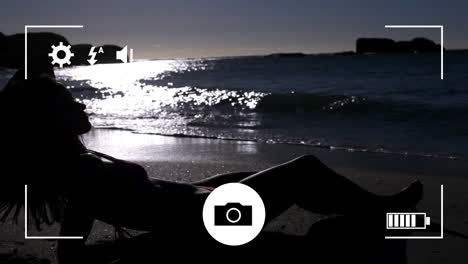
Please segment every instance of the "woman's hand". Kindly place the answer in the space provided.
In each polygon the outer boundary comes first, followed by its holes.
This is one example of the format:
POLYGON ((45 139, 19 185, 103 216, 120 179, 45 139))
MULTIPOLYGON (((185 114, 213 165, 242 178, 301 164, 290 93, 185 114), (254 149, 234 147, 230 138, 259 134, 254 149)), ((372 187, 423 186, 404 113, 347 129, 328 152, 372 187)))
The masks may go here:
POLYGON ((124 160, 118 159, 109 155, 103 153, 88 149, 87 151, 92 154, 97 156, 108 160, 114 162, 125 162, 124 160))
POLYGON ((94 219, 88 212, 84 205, 74 200, 70 200, 66 208, 63 222, 62 223, 60 233, 61 236, 82 236, 84 239, 71 239, 73 240, 66 239, 58 241, 57 255, 60 264, 76 264, 89 263, 86 257, 86 248, 85 243, 93 227, 94 219))

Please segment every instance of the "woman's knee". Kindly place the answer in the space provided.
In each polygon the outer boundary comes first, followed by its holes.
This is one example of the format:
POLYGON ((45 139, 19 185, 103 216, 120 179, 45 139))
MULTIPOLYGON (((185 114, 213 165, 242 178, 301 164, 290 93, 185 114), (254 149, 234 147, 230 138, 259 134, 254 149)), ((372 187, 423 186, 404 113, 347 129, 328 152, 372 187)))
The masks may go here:
POLYGON ((292 161, 293 163, 304 166, 312 166, 321 163, 321 162, 316 156, 309 154, 308 155, 304 155, 297 158, 292 161))
POLYGON ((322 164, 320 160, 316 157, 312 155, 303 155, 291 161, 290 164, 291 173, 298 183, 299 182, 303 182, 304 180, 309 181, 311 175, 315 175, 317 173, 316 172, 320 171, 321 165, 322 164))

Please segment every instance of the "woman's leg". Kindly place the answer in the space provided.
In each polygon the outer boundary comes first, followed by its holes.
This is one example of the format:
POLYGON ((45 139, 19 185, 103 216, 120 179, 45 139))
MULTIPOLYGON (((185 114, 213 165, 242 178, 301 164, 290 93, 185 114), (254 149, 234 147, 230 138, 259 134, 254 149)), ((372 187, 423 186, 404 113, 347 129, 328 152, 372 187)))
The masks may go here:
POLYGON ((325 214, 339 214, 362 213, 385 210, 410 208, 416 205, 422 196, 422 185, 418 181, 405 190, 393 196, 380 196, 369 192, 343 176, 330 169, 314 156, 309 155, 300 157, 284 164, 259 172, 241 180, 240 182, 250 186, 256 190, 262 198, 266 208, 268 221, 279 215, 292 205, 296 204, 310 211, 325 214))
POLYGON ((239 182, 244 179, 258 172, 236 172, 235 173, 231 173, 216 175, 193 183, 191 184, 195 185, 210 187, 218 187, 226 183, 239 182))

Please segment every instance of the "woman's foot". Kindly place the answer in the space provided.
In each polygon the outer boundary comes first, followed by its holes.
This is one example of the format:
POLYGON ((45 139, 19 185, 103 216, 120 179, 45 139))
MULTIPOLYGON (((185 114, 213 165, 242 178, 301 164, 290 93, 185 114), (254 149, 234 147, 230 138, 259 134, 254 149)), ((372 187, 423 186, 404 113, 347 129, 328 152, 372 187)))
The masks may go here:
POLYGON ((387 205, 388 209, 394 210, 403 211, 415 208, 415 207, 423 197, 423 184, 418 180, 415 181, 403 189, 398 193, 387 197, 387 205))

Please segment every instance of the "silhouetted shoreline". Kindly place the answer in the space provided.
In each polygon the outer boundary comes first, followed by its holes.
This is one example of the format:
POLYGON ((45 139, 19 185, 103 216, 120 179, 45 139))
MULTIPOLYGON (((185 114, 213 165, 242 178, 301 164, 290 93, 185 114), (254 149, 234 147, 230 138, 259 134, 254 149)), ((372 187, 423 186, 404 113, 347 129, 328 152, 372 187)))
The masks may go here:
MULTIPOLYGON (((418 37, 408 41, 397 41, 386 38, 358 38, 354 50, 323 53, 287 52, 281 52, 264 55, 226 56, 224 57, 256 57, 279 58, 299 58, 308 56, 327 55, 337 55, 341 56, 371 54, 404 53, 427 53, 440 51, 440 45, 431 40, 424 38, 418 37)), ((71 44, 71 51, 74 55, 71 59, 71 64, 65 66, 91 65, 88 61, 90 51, 93 46, 92 44, 72 44, 63 36, 55 33, 47 32, 33 32, 28 34, 28 60, 43 60, 48 57, 52 45, 58 45, 61 41, 65 47, 71 44)), ((20 68, 24 63, 24 34, 21 33, 9 35, 5 35, 0 32, 0 67, 9 68, 20 68)), ((97 64, 108 63, 123 63, 115 58, 115 53, 123 48, 122 47, 110 44, 95 47, 96 52, 102 47, 104 53, 98 53, 96 54, 97 64)), ((456 50, 445 50, 448 51, 468 51, 465 49, 458 49, 456 50)))

